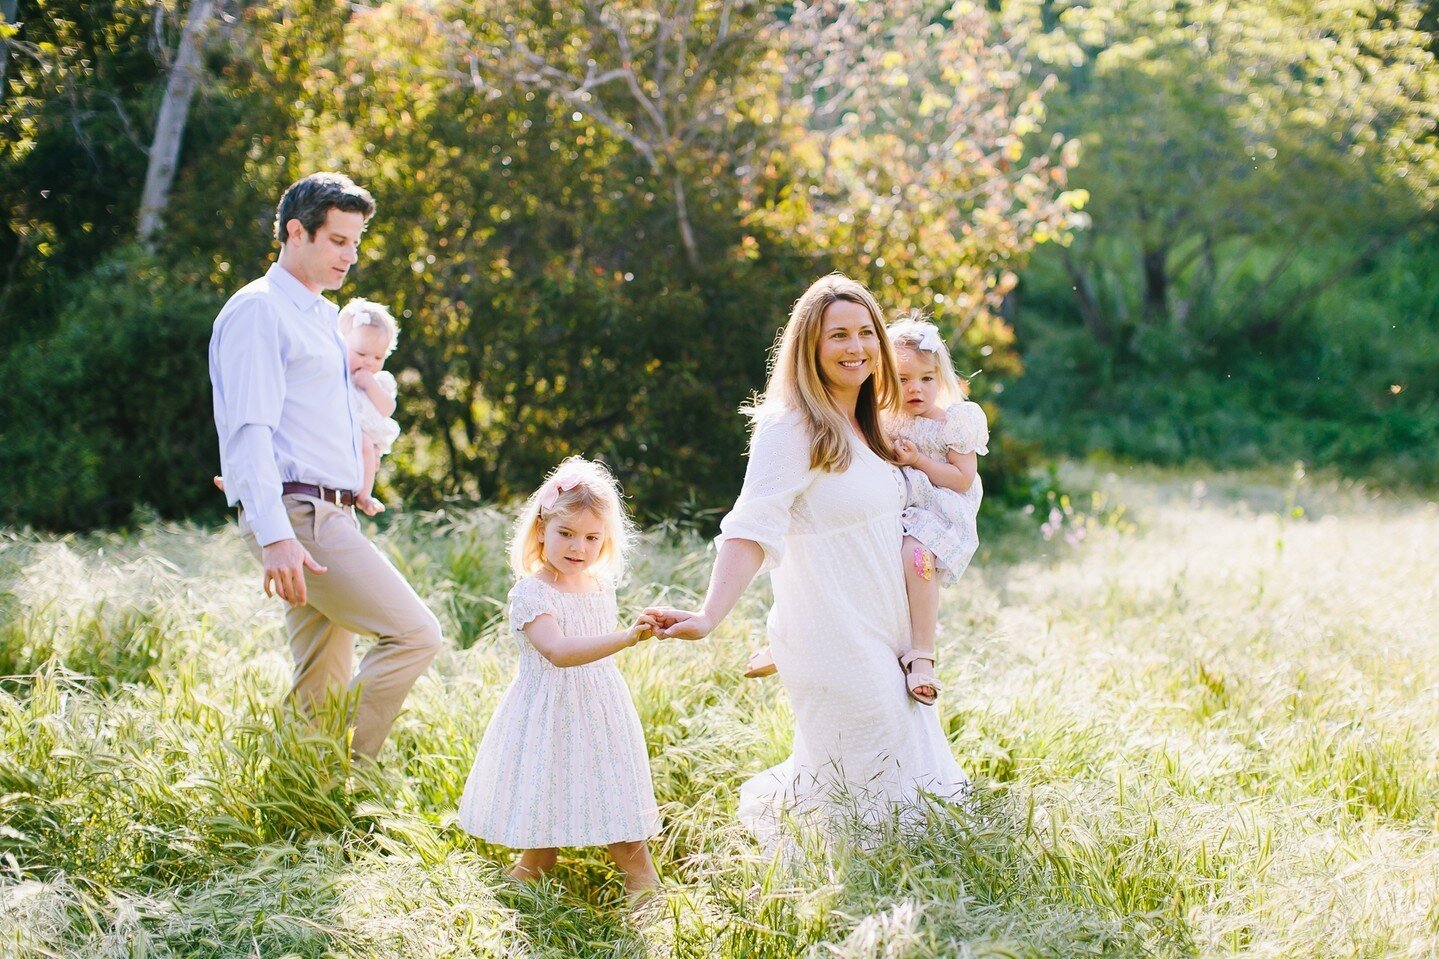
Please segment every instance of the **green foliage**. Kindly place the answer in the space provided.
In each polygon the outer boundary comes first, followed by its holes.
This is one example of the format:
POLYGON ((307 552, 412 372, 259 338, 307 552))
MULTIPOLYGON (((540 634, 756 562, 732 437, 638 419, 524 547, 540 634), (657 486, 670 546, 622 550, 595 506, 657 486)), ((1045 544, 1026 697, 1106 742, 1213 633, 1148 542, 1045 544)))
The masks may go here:
POLYGON ((6 486, 0 521, 70 529, 123 523, 141 503, 166 515, 215 515, 223 505, 207 482, 216 460, 206 362, 209 327, 221 303, 215 292, 180 273, 165 270, 143 253, 124 249, 76 285, 51 334, 13 350, 0 363, 0 374, 8 388, 0 394, 0 471, 6 486))
MULTIPOLYGON (((1432 482, 1439 445, 1439 386, 1430 357, 1439 349, 1439 294, 1431 281, 1439 262, 1433 243, 1420 239, 1374 259, 1360 275, 1323 293, 1301 314, 1261 338, 1236 329, 1200 342, 1180 331, 1154 330, 1136 341, 1136 355, 1119 357, 1095 340, 1065 308, 1066 285, 1052 260, 1044 259, 1026 279, 1023 338, 1028 375, 1005 394, 1016 432, 1072 454, 1104 453, 1123 458, 1169 463, 1196 461, 1234 465, 1297 460, 1337 467, 1348 473, 1416 483, 1432 482)), ((1224 307, 1243 311, 1249 281, 1238 281, 1224 307)), ((1323 269, 1326 250, 1315 252, 1315 269, 1323 269)))
MULTIPOLYGON (((264 269, 275 200, 288 182, 314 169, 344 169, 376 193, 380 206, 349 290, 394 306, 400 320, 401 421, 409 431, 387 463, 387 485, 416 506, 523 495, 558 458, 575 451, 606 458, 621 476, 640 516, 709 523, 738 487, 747 426, 735 410, 764 382, 766 351, 796 295, 816 276, 838 267, 869 277, 891 308, 936 302, 968 369, 983 363, 992 376, 1016 370, 1004 321, 983 312, 1007 268, 1066 217, 1043 152, 1024 149, 1008 126, 1038 127, 1042 104, 983 12, 969 11, 937 32, 921 5, 895 12, 845 11, 830 31, 858 14, 928 53, 900 64, 859 43, 876 90, 847 78, 860 120, 820 131, 774 68, 790 54, 814 59, 792 19, 756 4, 722 13, 711 3, 668 26, 686 33, 682 45, 658 42, 659 19, 618 4, 601 19, 545 3, 441 6, 394 2, 362 7, 279 0, 249 5, 213 33, 149 284, 185 288, 148 301, 121 294, 126 324, 160 326, 200 330, 221 297, 264 269), (536 85, 508 66, 521 40, 583 74, 578 50, 640 70, 666 117, 660 127, 617 79, 596 90, 595 101, 536 85), (1006 74, 992 98, 953 95, 952 79, 990 66, 1006 74), (936 131, 955 138, 953 155, 929 165, 923 139, 936 131), (875 97, 906 86, 910 101, 898 117, 875 97), (945 202, 967 219, 939 217, 936 197, 960 192, 974 198, 945 202), (622 33, 635 45, 628 60, 616 45, 622 33), (972 133, 967 117, 983 109, 986 122, 972 133), (1022 158, 1027 177, 1001 175, 1022 158), (651 137, 639 151, 626 131, 651 137), (977 23, 988 43, 967 42, 977 23), (904 188, 893 197, 875 176, 904 188)), ((76 348, 76 312, 88 309, 131 227, 150 115, 157 104, 176 21, 153 6, 77 11, 54 2, 19 30, 66 68, 48 73, 28 58, 13 88, 14 125, 0 180, 20 186, 5 218, 12 267, 0 292, 1 324, 25 358, 76 348), (100 193, 82 192, 56 150, 90 159, 100 193)), ((43 406, 58 392, 67 421, 14 436, 8 461, 31 470, 3 517, 58 529, 120 521, 139 502, 169 515, 213 509, 203 484, 137 485, 129 451, 149 443, 151 426, 173 447, 189 429, 194 463, 213 462, 211 428, 190 413, 160 424, 170 398, 198 396, 205 384, 191 341, 176 333, 172 392, 132 421, 84 405, 109 399, 105 390, 75 390, 95 360, 23 359, 26 403, 43 406)), ((1004 485, 1002 456, 990 466, 993 490, 1004 485)))

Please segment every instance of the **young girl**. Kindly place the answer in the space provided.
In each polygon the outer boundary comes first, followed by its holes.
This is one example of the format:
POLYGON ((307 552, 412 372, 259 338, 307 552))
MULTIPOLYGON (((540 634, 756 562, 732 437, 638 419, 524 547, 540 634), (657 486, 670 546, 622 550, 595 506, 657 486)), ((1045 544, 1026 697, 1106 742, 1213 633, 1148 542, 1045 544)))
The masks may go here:
POLYGON ((949 352, 937 329, 919 310, 912 310, 886 330, 894 348, 901 389, 901 412, 885 416, 885 430, 894 445, 900 465, 924 473, 931 487, 902 514, 904 537, 902 548, 911 621, 912 647, 901 659, 911 697, 928 705, 935 701, 940 688, 933 671, 940 585, 952 585, 967 567, 978 546, 977 515, 983 493, 977 470, 977 455, 987 453, 988 432, 985 414, 978 404, 968 401, 965 385, 955 373, 949 352))
POLYGON ((517 675, 500 702, 484 736, 460 802, 459 825, 485 841, 523 850, 508 876, 532 881, 555 866, 557 847, 604 845, 625 875, 625 889, 634 898, 659 882, 645 842, 660 828, 644 740, 637 713, 612 654, 653 636, 644 620, 618 628, 615 591, 630 534, 615 480, 601 465, 574 456, 563 462, 528 500, 516 524, 509 559, 518 580, 509 594, 509 624, 520 653, 517 675))
MULTIPOLYGON (((911 649, 901 657, 910 696, 927 705, 935 702, 940 688, 933 671, 940 585, 952 585, 964 571, 978 546, 976 519, 983 493, 977 470, 977 455, 987 452, 988 433, 986 417, 980 405, 967 401, 965 386, 954 371, 950 355, 936 327, 915 309, 886 330, 894 350, 901 391, 901 411, 884 415, 885 433, 894 445, 901 466, 923 472, 929 483, 912 482, 916 500, 904 511, 902 553, 911 623, 911 649)), ((753 678, 776 672, 767 647, 752 656, 744 675, 753 678)))
POLYGON ((399 425, 391 417, 397 406, 397 386, 394 376, 382 368, 397 344, 398 325, 392 314, 381 304, 355 297, 339 313, 339 328, 346 345, 351 378, 351 405, 362 431, 363 482, 356 498, 356 507, 371 517, 386 509, 372 494, 380 457, 388 453, 400 431, 399 425))

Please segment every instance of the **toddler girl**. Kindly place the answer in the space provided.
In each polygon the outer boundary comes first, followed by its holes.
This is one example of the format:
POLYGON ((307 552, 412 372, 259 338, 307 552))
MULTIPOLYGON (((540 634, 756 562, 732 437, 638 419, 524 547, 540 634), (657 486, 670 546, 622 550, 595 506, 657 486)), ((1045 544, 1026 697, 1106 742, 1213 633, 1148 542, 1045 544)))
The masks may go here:
POLYGON ((924 473, 930 483, 914 483, 921 500, 903 511, 903 556, 912 632, 912 649, 901 658, 910 695, 919 702, 933 704, 940 688, 933 671, 940 585, 952 585, 966 569, 978 546, 977 515, 983 493, 977 470, 977 455, 987 453, 988 428, 982 407, 966 399, 966 385, 956 376, 948 349, 935 326, 914 309, 886 330, 894 348, 901 393, 901 411, 885 416, 885 431, 893 443, 901 466, 924 473))
POLYGON ((339 328, 346 345, 351 379, 351 406, 360 425, 363 472, 362 485, 356 496, 356 507, 370 517, 386 509, 372 494, 380 457, 388 453, 400 431, 399 425, 391 417, 397 406, 397 386, 394 376, 382 368, 397 344, 398 324, 390 312, 381 304, 355 297, 339 313, 339 328))
POLYGON ((535 879, 555 865, 557 847, 604 845, 625 875, 626 891, 633 897, 657 886, 658 879, 645 842, 660 828, 641 724, 613 654, 653 635, 643 619, 623 628, 618 627, 615 588, 631 533, 613 477, 600 465, 575 456, 563 462, 528 500, 517 522, 510 548, 510 564, 518 579, 509 594, 509 625, 520 652, 517 675, 501 699, 484 736, 460 802, 459 825, 485 841, 523 850, 508 875, 521 880, 535 879))

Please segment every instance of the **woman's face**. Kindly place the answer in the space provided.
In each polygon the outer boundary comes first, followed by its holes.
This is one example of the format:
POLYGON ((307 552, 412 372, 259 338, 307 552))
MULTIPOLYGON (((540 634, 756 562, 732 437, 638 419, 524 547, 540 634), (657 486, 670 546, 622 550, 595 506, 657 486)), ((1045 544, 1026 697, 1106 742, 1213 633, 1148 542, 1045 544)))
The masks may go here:
POLYGON ((828 306, 823 316, 817 353, 817 363, 822 380, 833 396, 857 396, 862 384, 873 375, 880 358, 879 333, 867 309, 861 304, 839 299, 828 306))

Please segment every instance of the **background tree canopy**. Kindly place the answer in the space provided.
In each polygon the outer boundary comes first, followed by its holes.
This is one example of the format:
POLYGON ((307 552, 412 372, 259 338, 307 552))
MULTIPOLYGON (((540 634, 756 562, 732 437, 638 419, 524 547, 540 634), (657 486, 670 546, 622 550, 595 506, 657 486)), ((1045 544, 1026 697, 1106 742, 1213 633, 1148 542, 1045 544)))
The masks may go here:
POLYGON ((887 307, 933 310, 1003 437, 985 470, 991 488, 1020 489, 1034 438, 1071 452, 1244 461, 1300 456, 1398 475, 1432 476, 1439 436, 1433 347, 1438 346, 1435 4, 1240 2, 766 3, 425 2, 418 1, 0 2, 5 15, 0 240, 0 520, 67 529, 123 522, 138 504, 172 516, 218 516, 204 345, 223 299, 266 267, 275 201, 287 183, 314 169, 345 169, 380 200, 354 276, 341 293, 386 301, 400 318, 401 443, 387 465, 389 487, 411 503, 515 496, 571 451, 603 457, 617 469, 643 518, 698 516, 726 505, 738 487, 746 429, 734 410, 764 380, 766 351, 795 297, 814 276, 839 268, 869 282, 887 307))

